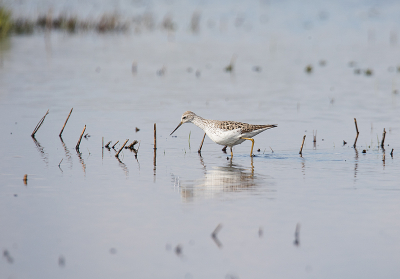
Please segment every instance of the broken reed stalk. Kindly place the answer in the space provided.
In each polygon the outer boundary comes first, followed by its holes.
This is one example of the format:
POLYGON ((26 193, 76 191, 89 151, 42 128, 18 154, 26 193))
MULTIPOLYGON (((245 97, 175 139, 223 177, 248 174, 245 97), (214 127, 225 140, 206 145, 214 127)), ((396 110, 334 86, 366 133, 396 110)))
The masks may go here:
POLYGON ((199 149, 198 148, 198 153, 201 153, 201 151, 203 144, 206 134, 207 133, 205 133, 201 142, 199 149))
POLYGON ((393 159, 393 154, 394 150, 393 147, 390 153, 390 154, 393 159))
POLYGON ((79 147, 83 136, 86 129, 86 125, 85 125, 83 130, 80 136, 76 146, 76 150, 79 151, 79 147))
POLYGON ((118 158, 121 151, 122 151, 126 144, 129 140, 130 139, 127 139, 119 150, 116 154, 115 157, 118 158))
POLYGON ((317 130, 316 129, 315 134, 314 136, 314 130, 313 133, 313 142, 316 143, 317 130))
POLYGON ((306 136, 305 134, 303 137, 303 139, 300 151, 299 152, 300 155, 302 155, 302 151, 306 136))
POLYGON ((67 117, 67 118, 60 132, 59 137, 62 137, 62 134, 65 127, 73 110, 73 108, 71 108, 71 109, 68 116, 67 117))
POLYGON ((385 127, 383 130, 383 135, 381 144, 381 148, 384 149, 384 144, 386 133, 385 127))
POLYGON ((354 119, 355 125, 357 134, 355 140, 354 145, 353 143, 353 148, 357 147, 356 146, 357 141, 359 134, 359 132, 357 122, 355 117, 354 119))
POLYGON ((119 141, 118 141, 112 146, 113 150, 114 148, 119 141))
POLYGON ((108 146, 112 143, 111 142, 110 140, 104 147, 108 148, 109 150, 110 148, 110 146, 108 146))
POLYGON ((34 138, 36 133, 42 124, 44 122, 45 118, 49 112, 49 109, 46 113, 41 119, 36 126, 32 134, 31 133, 31 137, 33 137, 34 138))
POLYGON ((154 123, 154 149, 157 149, 156 140, 156 123, 154 123))

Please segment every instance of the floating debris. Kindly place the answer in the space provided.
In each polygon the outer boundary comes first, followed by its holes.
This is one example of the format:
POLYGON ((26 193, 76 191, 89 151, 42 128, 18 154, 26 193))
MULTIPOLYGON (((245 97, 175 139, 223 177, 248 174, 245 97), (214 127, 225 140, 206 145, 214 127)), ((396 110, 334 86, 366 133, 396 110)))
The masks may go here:
POLYGON ((312 74, 313 69, 312 65, 307 65, 305 69, 305 72, 310 74, 311 72, 312 74))
POLYGON ((27 174, 25 174, 23 178, 23 181, 25 185, 27 185, 28 177, 27 179, 27 174))
POLYGON ((237 55, 236 57, 236 54, 233 54, 229 65, 225 67, 225 71, 228 72, 232 72, 234 71, 234 67, 237 55))
POLYGON ((364 73, 366 76, 370 76, 373 75, 373 70, 371 69, 366 69, 364 72, 364 73))

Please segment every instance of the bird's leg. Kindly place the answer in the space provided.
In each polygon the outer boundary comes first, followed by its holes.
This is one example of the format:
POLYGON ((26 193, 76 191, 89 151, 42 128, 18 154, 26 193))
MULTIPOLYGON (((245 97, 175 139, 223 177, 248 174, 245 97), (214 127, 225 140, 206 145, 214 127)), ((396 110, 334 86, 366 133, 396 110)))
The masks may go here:
POLYGON ((250 155, 252 158, 253 154, 253 149, 254 143, 254 139, 250 138, 246 138, 242 137, 242 139, 248 140, 252 141, 252 143, 250 155))
POLYGON ((233 156, 232 147, 230 147, 231 155, 231 159, 233 156))
POLYGON ((201 153, 201 151, 203 144, 206 134, 207 133, 205 133, 201 142, 201 144, 198 150, 198 153, 201 153))

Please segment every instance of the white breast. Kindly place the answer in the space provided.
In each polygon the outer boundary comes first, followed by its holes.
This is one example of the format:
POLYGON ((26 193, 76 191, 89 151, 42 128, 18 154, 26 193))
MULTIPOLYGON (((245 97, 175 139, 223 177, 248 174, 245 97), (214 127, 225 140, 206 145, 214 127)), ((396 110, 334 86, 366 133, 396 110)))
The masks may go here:
POLYGON ((240 129, 231 130, 211 129, 205 129, 205 131, 209 138, 216 143, 221 145, 232 146, 242 143, 244 140, 240 138, 241 134, 240 129))

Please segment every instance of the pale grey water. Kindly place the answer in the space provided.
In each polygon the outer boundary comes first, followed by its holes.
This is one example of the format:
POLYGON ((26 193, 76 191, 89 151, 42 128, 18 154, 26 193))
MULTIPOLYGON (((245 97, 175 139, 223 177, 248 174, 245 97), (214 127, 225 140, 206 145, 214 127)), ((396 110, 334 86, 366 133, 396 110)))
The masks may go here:
POLYGON ((159 22, 168 11, 173 13, 179 29, 170 35, 160 30, 106 34, 88 33, 37 32, 32 35, 12 37, 0 45, 0 152, 2 159, 0 163, 0 278, 360 278, 397 278, 400 274, 400 193, 398 156, 400 135, 399 91, 400 42, 396 41, 399 23, 396 15, 400 9, 396 1, 376 2, 347 1, 331 3, 285 1, 281 2, 129 2, 71 3, 44 1, 12 3, 3 1, 22 15, 35 15, 53 8, 54 13, 70 9, 79 15, 85 16, 117 11, 125 17, 151 11, 159 22), (181 113, 191 110, 206 118, 247 122, 257 124, 278 124, 278 128, 267 131, 255 137, 255 158, 249 158, 250 142, 235 147, 232 161, 221 151, 221 147, 206 139, 201 158, 196 151, 204 133, 193 125, 185 124, 172 137, 168 136, 179 122, 181 113), (130 151, 122 151, 120 163, 114 156, 115 152, 101 149, 102 137, 107 141, 140 140, 137 160, 130 151), (194 35, 188 31, 191 14, 198 9, 202 16, 200 34, 194 35), (39 146, 29 137, 35 126, 49 108, 50 112, 36 136, 39 146), (84 125, 91 137, 81 141, 81 159, 74 149, 84 125), (153 165, 153 123, 157 123, 157 147, 156 169, 153 165), (57 136, 72 106, 74 110, 63 134, 64 146, 57 136), (385 162, 377 138, 381 141, 383 128, 387 129, 385 162), (233 54, 237 55, 234 74, 223 72, 233 54), (357 118, 360 133, 356 151, 351 147, 355 137, 354 117, 357 118), (355 75, 354 68, 373 69, 373 76, 355 75), (223 224, 218 236, 220 245, 210 237, 217 224, 223 224), (300 224, 299 246, 294 245, 296 224, 300 224), (298 153, 304 133, 307 137, 302 158, 298 153), (317 144, 314 150, 312 141, 313 130, 317 130, 317 144), (308 64, 313 64, 313 74, 307 74, 304 70, 308 64), (245 18, 243 25, 234 26, 238 16, 245 18), (167 71, 163 77, 156 74, 164 65, 167 71), (130 69, 135 60, 138 70, 134 75, 130 69), (261 66, 261 72, 252 71, 253 66, 261 66), (24 174, 28 174, 27 186, 23 182, 24 174), (389 154, 394 147, 394 158, 389 154))

